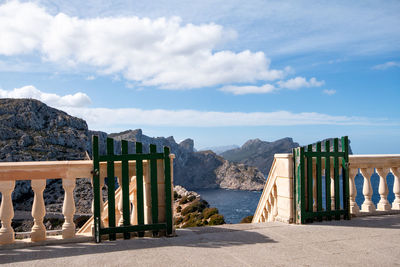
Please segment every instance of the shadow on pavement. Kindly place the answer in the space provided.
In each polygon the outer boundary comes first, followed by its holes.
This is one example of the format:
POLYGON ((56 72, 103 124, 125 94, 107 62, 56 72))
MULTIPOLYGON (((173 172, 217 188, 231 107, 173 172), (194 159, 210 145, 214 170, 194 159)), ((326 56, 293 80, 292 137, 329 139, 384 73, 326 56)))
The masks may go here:
POLYGON ((388 215, 372 216, 356 217, 349 220, 335 220, 311 223, 307 225, 310 225, 330 226, 353 227, 377 228, 394 229, 400 229, 400 214, 396 214, 394 215, 388 215))
POLYGON ((74 243, 58 245, 39 246, 26 248, 5 250, 0 250, 0 264, 23 262, 35 260, 57 258, 93 254, 100 254, 118 251, 139 250, 143 249, 164 247, 173 246, 213 248, 227 247, 261 243, 273 243, 277 242, 268 237, 253 231, 245 230, 238 230, 227 227, 201 227, 197 228, 188 228, 184 230, 178 230, 178 237, 165 238, 134 238, 130 240, 104 241, 100 244, 90 243, 74 243))

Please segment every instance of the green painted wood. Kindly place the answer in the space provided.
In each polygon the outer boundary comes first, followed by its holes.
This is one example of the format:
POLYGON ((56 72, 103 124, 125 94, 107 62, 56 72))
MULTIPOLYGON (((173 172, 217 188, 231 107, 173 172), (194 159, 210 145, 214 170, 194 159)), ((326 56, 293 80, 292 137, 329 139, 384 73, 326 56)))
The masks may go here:
MULTIPOLYGON (((157 225, 158 221, 158 195, 157 174, 157 159, 150 159, 150 173, 151 193, 151 202, 152 206, 151 210, 152 216, 152 223, 157 225)), ((156 145, 152 144, 150 146, 150 152, 151 154, 156 153, 156 145)), ((157 235, 157 231, 153 231, 153 235, 157 235)))
MULTIPOLYGON (((330 167, 330 156, 326 156, 328 157, 325 157, 325 182, 326 202, 326 211, 330 212, 331 210, 331 188, 330 167)), ((330 141, 328 140, 326 141, 325 142, 325 151, 328 152, 330 151, 330 141)), ((331 221, 331 217, 328 215, 327 219, 331 221)))
MULTIPOLYGON (((322 177, 321 172, 322 174, 321 156, 317 156, 316 161, 316 168, 317 176, 316 174, 317 192, 317 211, 322 211, 322 177)), ((321 152, 321 142, 318 142, 316 146, 317 152, 321 152)))
MULTIPOLYGON (((307 160, 307 211, 313 212, 313 182, 312 163, 312 157, 308 157, 307 160)), ((312 145, 308 145, 307 151, 312 151, 312 145)))
MULTIPOLYGON (((144 225, 144 203, 143 182, 143 161, 139 158, 136 162, 136 178, 137 198, 137 206, 136 208, 138 221, 138 225, 144 225)), ((136 153, 138 154, 142 154, 142 143, 138 142, 136 142, 136 153)), ((144 236, 144 232, 140 232, 138 233, 139 237, 143 237, 144 236)))
POLYGON ((101 219, 100 206, 100 183, 99 172, 100 170, 99 161, 98 136, 93 135, 92 138, 93 165, 93 169, 92 173, 93 175, 93 179, 92 184, 93 182, 94 200, 94 228, 95 240, 96 244, 101 242, 100 233, 100 223, 101 219))
MULTIPOLYGON (((115 221, 115 180, 114 165, 114 161, 108 159, 107 164, 107 184, 108 190, 107 194, 108 198, 108 217, 109 227, 114 227, 116 226, 115 221)), ((107 138, 107 153, 109 156, 114 154, 114 140, 111 138, 107 138)), ((116 235, 114 234, 110 234, 109 236, 109 240, 114 240, 116 239, 116 235)))
MULTIPOLYGON (((123 160, 121 164, 122 164, 122 185, 120 185, 122 188, 123 220, 123 225, 125 226, 129 226, 130 224, 130 209, 129 188, 130 181, 129 172, 129 163, 127 160, 123 160)), ((128 143, 126 140, 122 140, 121 143, 121 154, 125 155, 128 154, 128 143)), ((124 239, 130 239, 130 235, 131 236, 129 232, 124 232, 124 239)))
POLYGON ((172 198, 171 177, 170 156, 170 151, 168 147, 164 147, 164 166, 165 188, 165 198, 166 204, 165 202, 166 212, 166 232, 167 236, 172 234, 173 225, 172 198))
MULTIPOLYGON (((305 162, 304 151, 304 147, 302 147, 301 146, 299 155, 300 159, 300 177, 301 195, 301 214, 304 214, 306 210, 306 203, 305 192, 306 188, 305 183, 305 162)), ((301 222, 303 225, 306 221, 305 222, 305 217, 301 216, 301 222)))
MULTIPOLYGON (((340 198, 339 175, 339 157, 335 156, 334 157, 334 183, 335 201, 335 210, 340 210, 340 198)), ((334 152, 338 152, 338 138, 335 138, 334 141, 334 152)), ((340 219, 340 217, 336 216, 336 219, 340 219)))
POLYGON ((100 233, 101 235, 108 234, 112 234, 130 232, 134 232, 150 230, 159 230, 166 229, 166 223, 158 223, 156 224, 137 225, 123 226, 115 227, 103 228, 100 233))
POLYGON ((341 140, 342 145, 342 149, 345 153, 345 155, 342 159, 342 166, 343 186, 343 203, 344 207, 343 208, 346 212, 344 218, 345 219, 349 220, 350 218, 350 204, 349 183, 349 166, 348 161, 349 163, 348 154, 348 147, 349 145, 348 140, 348 136, 344 136, 341 140))
POLYGON ((162 153, 153 153, 151 154, 138 154, 118 155, 108 155, 100 156, 99 159, 100 162, 114 161, 131 160, 145 160, 158 159, 162 159, 164 158, 164 154, 162 153))
POLYGON ((334 156, 343 157, 345 156, 345 153, 343 152, 316 152, 312 151, 314 152, 306 152, 303 154, 307 157, 316 157, 320 156, 321 157, 325 157, 330 156, 330 157, 334 156))

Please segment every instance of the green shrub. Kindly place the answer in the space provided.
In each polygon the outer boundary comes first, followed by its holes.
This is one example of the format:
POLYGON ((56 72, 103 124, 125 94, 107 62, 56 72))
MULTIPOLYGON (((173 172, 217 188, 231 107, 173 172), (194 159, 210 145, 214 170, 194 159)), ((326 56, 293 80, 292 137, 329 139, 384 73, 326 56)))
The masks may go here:
POLYGON ((188 203, 188 199, 187 196, 183 196, 179 202, 179 204, 182 204, 180 205, 188 203))
POLYGON ((203 226, 204 224, 203 220, 198 218, 198 217, 194 215, 195 214, 191 214, 189 215, 193 215, 195 216, 190 216, 190 219, 183 224, 182 227, 183 228, 192 227, 196 227, 203 226))
POLYGON ((253 215, 249 215, 251 216, 244 217, 241 221, 240 223, 251 223, 253 218, 253 215))
POLYGON ((181 197, 175 190, 174 192, 174 200, 176 200, 180 198, 181 197))
POLYGON ((196 198, 196 196, 192 195, 191 194, 188 198, 188 201, 191 202, 195 200, 196 198))
POLYGON ((174 219, 174 225, 178 225, 183 222, 184 218, 181 216, 174 219))
POLYGON ((181 206, 177 206, 176 211, 176 212, 180 213, 178 212, 181 212, 182 208, 181 206))
POLYGON ((205 219, 207 219, 211 217, 212 215, 217 214, 218 214, 218 209, 216 208, 205 208, 202 213, 205 219))
POLYGON ((182 215, 187 215, 185 214, 191 213, 196 211, 201 212, 208 207, 203 203, 205 202, 197 200, 195 201, 183 209, 181 212, 182 215))
POLYGON ((221 225, 225 223, 223 215, 219 214, 215 214, 211 216, 209 221, 209 225, 221 225))

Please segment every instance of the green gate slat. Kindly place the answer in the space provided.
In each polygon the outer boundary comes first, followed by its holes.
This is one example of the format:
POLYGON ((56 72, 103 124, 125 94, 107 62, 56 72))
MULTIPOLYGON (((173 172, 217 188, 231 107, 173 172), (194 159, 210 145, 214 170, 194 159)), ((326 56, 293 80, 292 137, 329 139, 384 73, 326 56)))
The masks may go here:
MULTIPOLYGON (((317 156, 316 165, 316 169, 317 175, 316 179, 317 185, 317 211, 322 211, 322 178, 321 174, 322 170, 321 161, 321 156, 317 156)), ((317 145, 317 152, 321 152, 321 142, 318 142, 317 145)))
MULTIPOLYGON (((107 191, 108 199, 108 217, 109 227, 115 227, 115 180, 114 165, 114 161, 110 160, 108 161, 107 162, 107 179, 108 193, 107 191)), ((109 155, 113 155, 114 153, 114 140, 111 138, 107 138, 107 154, 109 155)), ((114 240, 116 239, 116 235, 114 233, 110 233, 109 236, 109 241, 114 240)))
MULTIPOLYGON (((136 210, 137 208, 137 213, 138 225, 144 225, 144 209, 143 188, 143 161, 140 159, 136 161, 136 179, 137 199, 137 205, 136 210)), ((138 154, 142 154, 142 143, 138 142, 136 142, 136 153, 138 154)), ((142 231, 138 233, 139 237, 143 237, 144 236, 144 232, 142 231)))
MULTIPOLYGON (((130 224, 130 210, 129 189, 130 180, 129 173, 129 163, 127 160, 123 160, 122 163, 122 185, 120 185, 122 188, 123 220, 123 225, 125 226, 129 226, 130 224)), ((121 143, 121 153, 124 154, 128 154, 128 143, 126 140, 122 140, 121 143)), ((124 232, 124 239, 130 239, 130 233, 128 232, 124 232)))
MULTIPOLYGON (((329 157, 325 157, 325 182, 326 202, 326 211, 329 212, 331 211, 331 187, 330 168, 330 157, 328 156, 329 157)), ((328 152, 330 151, 330 142, 331 141, 327 140, 325 142, 325 151, 328 152)), ((327 219, 330 220, 331 220, 331 216, 329 215, 327 215, 327 219)))
POLYGON ((348 138, 349 137, 345 136, 341 138, 342 147, 342 151, 346 152, 344 158, 342 158, 342 163, 343 169, 342 167, 343 187, 343 207, 346 212, 343 218, 349 220, 350 218, 350 206, 349 185, 349 180, 348 151, 348 138))
MULTIPOLYGON (((307 205, 308 211, 312 212, 313 210, 313 184, 312 165, 312 157, 308 157, 310 158, 307 158, 307 205)), ((309 145, 307 149, 307 151, 312 151, 312 145, 309 145)))
MULTIPOLYGON (((300 182, 301 190, 299 190, 301 194, 301 214, 304 214, 306 210, 306 203, 305 192, 306 188, 305 183, 305 162, 304 151, 304 147, 301 147, 300 150, 300 178, 299 176, 300 182)), ((305 217, 301 216, 301 223, 304 224, 305 222, 305 217)))
POLYGON ((100 233, 100 223, 101 219, 100 206, 100 185, 99 170, 100 172, 99 162, 98 157, 99 159, 98 140, 98 136, 93 135, 92 138, 92 142, 93 170, 93 174, 94 206, 94 224, 95 240, 96 244, 101 242, 100 233))
POLYGON ((170 151, 168 147, 164 147, 164 167, 165 187, 165 198, 166 204, 165 202, 166 212, 166 223, 167 227, 166 232, 167 236, 172 234, 173 223, 172 212, 172 201, 171 196, 172 192, 171 183, 171 178, 170 157, 170 151))
MULTIPOLYGON (((151 189, 152 217, 152 223, 157 225, 158 221, 158 199, 157 170, 157 160, 155 159, 150 159, 150 171, 151 189)), ((151 154, 156 153, 156 145, 152 144, 150 146, 150 152, 151 154)), ((157 231, 153 231, 153 235, 157 235, 157 231)))
MULTIPOLYGON (((335 201, 335 210, 340 210, 340 196, 339 177, 339 158, 336 156, 334 156, 334 183, 335 201)), ((338 138, 335 138, 334 141, 334 152, 338 152, 338 138)), ((340 219, 340 216, 336 215, 336 219, 340 219)))

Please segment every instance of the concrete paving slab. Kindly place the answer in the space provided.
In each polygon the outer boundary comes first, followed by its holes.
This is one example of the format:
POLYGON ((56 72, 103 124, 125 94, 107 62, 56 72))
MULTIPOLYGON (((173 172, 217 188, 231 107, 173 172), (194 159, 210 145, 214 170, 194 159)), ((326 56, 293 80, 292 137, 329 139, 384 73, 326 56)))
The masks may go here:
POLYGON ((400 215, 393 215, 355 218, 349 221, 333 221, 316 223, 305 225, 291 225, 280 223, 243 224, 193 228, 177 230, 178 236, 173 238, 147 238, 126 240, 106 241, 100 244, 91 243, 59 244, 4 250, 0 250, 0 263, 9 266, 144 266, 323 266, 387 266, 400 265, 400 215))

